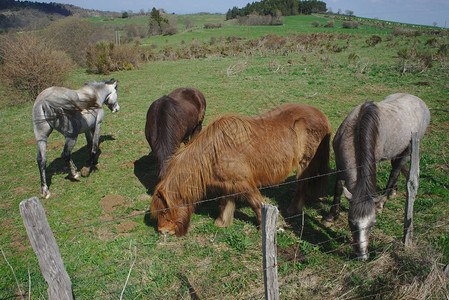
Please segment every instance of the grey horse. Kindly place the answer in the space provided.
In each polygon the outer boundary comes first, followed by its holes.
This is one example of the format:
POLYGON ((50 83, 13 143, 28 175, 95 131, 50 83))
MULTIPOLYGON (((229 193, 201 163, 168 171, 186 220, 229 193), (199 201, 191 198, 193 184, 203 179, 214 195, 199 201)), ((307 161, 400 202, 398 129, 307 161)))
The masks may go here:
POLYGON ((120 107, 117 100, 117 81, 112 79, 111 80, 98 82, 89 82, 85 84, 78 90, 73 90, 62 87, 51 87, 44 90, 37 97, 33 109, 33 125, 37 146, 37 163, 39 168, 41 181, 41 189, 40 193, 41 197, 46 199, 50 197, 50 193, 46 181, 46 176, 45 172, 46 164, 46 150, 47 140, 49 136, 54 129, 64 135, 65 139, 65 143, 62 156, 69 165, 69 176, 75 180, 79 180, 79 175, 75 165, 72 160, 72 150, 80 133, 85 133, 88 146, 90 149, 90 157, 85 166, 80 173, 84 176, 88 176, 92 166, 96 163, 97 155, 99 148, 100 128, 104 115, 103 104, 106 104, 113 113, 119 111, 120 107))
POLYGON ((358 106, 349 113, 336 132, 333 143, 338 174, 335 188, 333 205, 329 214, 323 218, 323 223, 328 226, 339 217, 341 195, 343 191, 349 202, 349 213, 348 218, 354 242, 354 249, 357 257, 365 261, 368 257, 368 245, 370 232, 376 221, 376 210, 381 211, 387 199, 395 194, 397 180, 400 172, 405 170, 405 166, 410 157, 411 147, 411 132, 417 132, 420 141, 423 137, 430 120, 430 113, 428 108, 422 100, 415 96, 407 94, 393 94, 388 96, 381 102, 367 102, 358 106), (392 168, 384 194, 379 198, 376 194, 376 172, 377 162, 390 160, 392 168))

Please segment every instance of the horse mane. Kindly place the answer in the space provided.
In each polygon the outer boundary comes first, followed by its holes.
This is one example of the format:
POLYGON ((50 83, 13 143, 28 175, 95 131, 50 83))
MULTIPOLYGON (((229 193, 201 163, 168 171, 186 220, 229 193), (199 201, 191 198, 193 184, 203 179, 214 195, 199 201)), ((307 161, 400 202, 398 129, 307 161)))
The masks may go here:
POLYGON ((379 133, 379 110, 377 106, 373 101, 363 103, 360 109, 356 123, 356 126, 354 134, 354 142, 357 171, 357 182, 353 197, 353 204, 351 208, 356 215, 361 217, 365 216, 373 209, 372 202, 376 195, 376 170, 375 149, 379 133))
POLYGON ((206 194, 206 187, 211 180, 212 169, 218 158, 217 154, 222 153, 227 149, 234 148, 248 141, 253 132, 253 119, 235 115, 226 115, 217 119, 211 123, 202 131, 185 147, 178 150, 172 157, 168 165, 166 174, 155 190, 162 188, 168 196, 165 200, 167 203, 168 207, 174 207, 180 204, 176 202, 180 199, 190 202, 185 204, 192 204, 198 201, 206 194), (172 193, 176 197, 170 197, 172 193))

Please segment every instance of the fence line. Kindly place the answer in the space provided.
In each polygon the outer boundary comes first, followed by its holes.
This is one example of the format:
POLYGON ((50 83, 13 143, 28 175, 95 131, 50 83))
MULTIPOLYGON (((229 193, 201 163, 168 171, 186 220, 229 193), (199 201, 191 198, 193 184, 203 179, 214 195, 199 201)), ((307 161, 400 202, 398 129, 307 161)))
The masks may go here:
MULTIPOLYGON (((324 174, 282 182, 282 183, 265 186, 255 189, 229 194, 219 196, 212 198, 202 200, 192 203, 175 206, 167 209, 175 209, 177 208, 189 206, 194 206, 205 203, 220 200, 229 197, 233 197, 242 195, 253 192, 292 184, 300 182, 327 176, 333 175, 344 172, 348 170, 357 169, 362 167, 360 166, 356 167, 351 167, 344 170, 334 171, 324 174)), ((88 220, 80 225, 54 231, 55 234, 58 233, 81 229, 95 226, 104 224, 113 223, 146 215, 156 212, 160 212, 166 210, 165 208, 160 210, 150 211, 143 212, 125 216, 118 217, 111 220, 94 221, 90 224, 88 220)), ((0 244, 0 248, 7 244, 11 244, 17 242, 21 242, 28 239, 27 235, 9 242, 4 242, 0 244)), ((380 190, 379 192, 383 193, 394 188, 380 190)), ((331 204, 329 207, 331 208, 335 206, 341 204, 331 204)), ((17 229, 21 226, 16 226, 15 229, 17 229)), ((288 219, 292 217, 287 217, 283 219, 288 219)), ((365 197, 368 199, 370 197, 365 197)))
MULTIPOLYGON (((303 257, 299 261, 315 257, 323 256, 337 251, 343 248, 352 246, 357 244, 355 243, 351 243, 339 247, 339 248, 331 250, 321 253, 303 257)), ((332 266, 308 275, 304 277, 298 278, 298 280, 302 280, 307 278, 313 276, 340 265, 353 261, 357 260, 357 258, 354 258, 338 263, 332 266)), ((378 252, 379 249, 384 249, 393 244, 401 241, 399 235, 396 239, 382 246, 372 250, 368 253, 373 253, 378 252)), ((125 263, 130 261, 128 259, 119 262, 115 262, 92 270, 89 272, 93 272, 105 267, 125 263)), ((259 271, 245 274, 235 277, 231 279, 232 281, 247 276, 263 272, 263 270, 259 271)), ((213 287, 224 282, 221 281, 213 285, 208 285, 202 289, 194 291, 197 293, 209 288, 213 287)), ((418 226, 419 228, 430 229, 435 226, 427 224, 426 226, 418 226)), ((434 222, 437 222, 443 220, 447 220, 449 216, 442 216, 434 222)), ((32 287, 41 286, 47 282, 42 282, 35 284, 33 283, 32 287)), ((277 266, 281 266, 285 264, 291 263, 293 261, 285 261, 287 262, 278 263, 277 266)), ((85 271, 80 273, 71 275, 76 278, 78 275, 86 273, 90 271, 85 271)), ((110 272, 101 276, 103 277, 115 272, 110 272)), ((16 288, 10 290, 5 292, 11 292, 16 290, 16 288)), ((284 284, 279 286, 280 289, 287 284, 284 284)), ((169 294, 164 294, 163 297, 171 295, 169 294)), ((251 298, 259 296, 263 294, 263 291, 262 294, 251 297, 251 298)), ((321 243, 313 244, 314 245, 318 245, 321 243)), ((419 231, 415 231, 415 233, 419 233, 419 231)), ((229 274, 230 276, 234 274, 229 274)))
MULTIPOLYGON (((117 218, 113 220, 109 220, 92 223, 74 227, 72 228, 64 229, 54 232, 56 233, 68 231, 102 224, 115 222, 126 219, 133 218, 151 213, 148 211, 146 212, 117 218)), ((337 171, 331 172, 326 174, 314 176, 307 178, 299 179, 278 184, 259 188, 257 190, 260 190, 296 183, 300 181, 313 179, 316 178, 336 174, 340 172, 345 172, 343 171, 337 171)), ((256 189, 252 189, 254 190, 245 191, 228 195, 225 195, 209 199, 202 200, 192 204, 182 205, 173 208, 181 207, 189 205, 194 205, 198 204, 217 200, 232 196, 238 196, 246 193, 255 191, 256 189)), ((345 245, 328 252, 330 253, 336 251, 347 246, 352 246, 350 245, 345 245)), ((300 215, 296 216, 291 216, 283 219, 291 219, 300 215)), ((319 255, 323 255, 327 253, 322 253, 319 255)), ((303 257, 302 260, 306 259, 306 257, 303 257)), ((274 267, 278 267, 276 263, 274 267)), ((185 245, 181 246, 185 248, 185 245)), ((321 242, 323 244, 326 242, 321 242)), ((288 261, 284 263, 289 263, 288 261)), ((266 268, 263 269, 266 271, 266 268)), ((326 241, 327 242, 331 241, 326 241)))

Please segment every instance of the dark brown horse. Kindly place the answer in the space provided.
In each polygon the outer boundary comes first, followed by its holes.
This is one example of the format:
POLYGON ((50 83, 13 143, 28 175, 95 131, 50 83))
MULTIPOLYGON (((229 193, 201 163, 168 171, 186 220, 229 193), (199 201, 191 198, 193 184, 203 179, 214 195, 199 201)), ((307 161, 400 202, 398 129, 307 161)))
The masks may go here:
POLYGON ((197 134, 201 131, 206 108, 206 103, 204 95, 198 90, 193 88, 179 88, 167 95, 165 95, 153 102, 148 109, 145 130, 145 135, 148 142, 157 159, 158 164, 159 176, 161 178, 165 175, 166 169, 166 164, 169 159, 176 151, 182 142, 186 143, 197 134))
MULTIPOLYGON (((158 230, 163 233, 175 234, 181 236, 186 234, 195 205, 205 194, 208 188, 222 195, 230 195, 239 193, 239 197, 251 206, 260 222, 260 207, 263 200, 258 188, 283 182, 295 168, 298 179, 306 178, 327 173, 329 164, 329 145, 331 126, 326 116, 316 108, 300 104, 286 104, 260 116, 250 117, 231 115, 222 117, 213 122, 185 147, 177 151, 168 165, 166 175, 156 187, 151 204, 152 216, 158 218, 158 230)), ((301 210, 308 195, 318 197, 326 187, 326 176, 319 176, 308 181, 298 180, 297 190, 288 212, 293 213, 301 210)), ((235 196, 224 197, 220 204, 221 212, 215 223, 218 227, 231 226, 235 209, 235 196)))

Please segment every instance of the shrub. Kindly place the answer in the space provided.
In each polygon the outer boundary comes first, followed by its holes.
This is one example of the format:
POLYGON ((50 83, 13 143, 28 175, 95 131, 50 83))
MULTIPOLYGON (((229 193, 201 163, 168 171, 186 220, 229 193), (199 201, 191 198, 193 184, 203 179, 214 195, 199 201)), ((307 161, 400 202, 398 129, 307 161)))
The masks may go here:
POLYGON ((238 17, 238 22, 240 25, 253 26, 275 25, 282 25, 283 23, 281 16, 277 15, 276 16, 266 15, 259 15, 255 13, 253 13, 248 16, 240 17, 238 17))
POLYGON ((313 23, 312 21, 312 26, 315 27, 319 27, 320 26, 320 22, 316 21, 314 21, 313 23))
POLYGON ((138 47, 127 45, 116 45, 113 43, 107 43, 101 42, 91 46, 87 51, 86 58, 87 70, 89 73, 104 74, 108 74, 111 72, 121 70, 130 70, 138 66, 139 58, 143 57, 138 47))
MULTIPOLYGON (((42 31, 39 36, 47 40, 52 42, 54 46, 57 50, 61 50, 67 53, 72 59, 74 61, 83 66, 85 65, 85 51, 89 45, 89 44, 98 42, 99 40, 106 39, 105 32, 97 28, 90 22, 85 19, 78 17, 68 17, 53 23, 42 31)), ((112 40, 112 35, 109 39, 112 40)))
POLYGON ((378 35, 373 35, 368 39, 366 40, 366 44, 367 42, 368 46, 371 46, 372 47, 376 45, 382 41, 381 37, 378 35))
POLYGON ((222 24, 220 23, 216 24, 212 23, 205 23, 204 25, 204 29, 208 29, 221 28, 222 26, 222 24))
POLYGON ((25 101, 34 100, 41 91, 48 87, 62 84, 67 75, 72 69, 73 63, 67 55, 63 52, 55 49, 46 42, 41 40, 32 34, 23 33, 19 35, 2 36, 0 40, 0 59, 1 63, 0 68, 0 77, 3 82, 17 92, 25 95, 25 101))
POLYGON ((357 29, 359 26, 359 24, 355 22, 347 21, 346 21, 342 23, 342 28, 351 29, 357 29))
POLYGON ((333 28, 334 26, 334 22, 332 21, 328 21, 325 25, 324 27, 329 28, 333 28))

